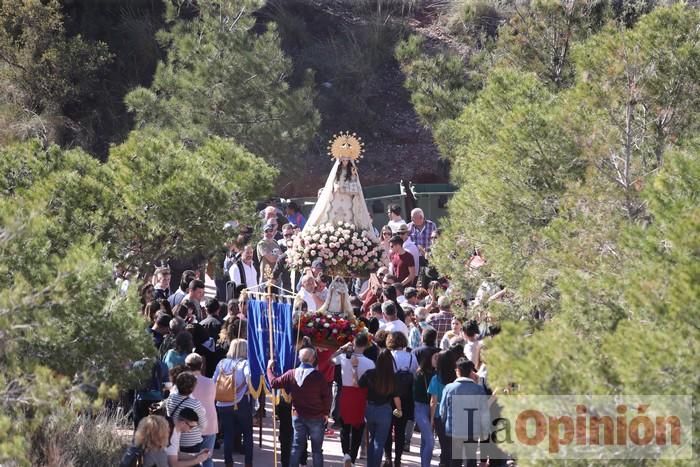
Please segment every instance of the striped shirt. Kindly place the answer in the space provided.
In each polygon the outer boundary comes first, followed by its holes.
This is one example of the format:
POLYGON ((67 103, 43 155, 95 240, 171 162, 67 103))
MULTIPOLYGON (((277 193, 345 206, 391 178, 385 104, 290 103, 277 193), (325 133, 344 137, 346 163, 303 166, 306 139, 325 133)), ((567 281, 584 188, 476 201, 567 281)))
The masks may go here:
POLYGON ((188 447, 196 445, 202 442, 202 428, 206 426, 206 412, 202 404, 199 400, 189 396, 182 396, 177 393, 172 392, 167 400, 166 405, 167 415, 175 419, 180 411, 187 407, 193 409, 197 414, 199 418, 198 426, 185 433, 181 433, 180 444, 181 447, 188 447), (171 412, 177 408, 176 413, 171 412))

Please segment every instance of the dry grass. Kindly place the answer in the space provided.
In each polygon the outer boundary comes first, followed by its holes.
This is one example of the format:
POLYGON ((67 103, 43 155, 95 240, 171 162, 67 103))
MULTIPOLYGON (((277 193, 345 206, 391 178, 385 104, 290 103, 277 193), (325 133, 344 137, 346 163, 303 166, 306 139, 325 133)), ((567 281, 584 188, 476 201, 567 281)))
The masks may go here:
POLYGON ((63 417, 50 418, 35 437, 32 449, 32 465, 36 466, 57 467, 74 467, 108 465, 118 465, 122 454, 129 441, 131 427, 126 417, 117 414, 113 411, 104 409, 99 412, 90 414, 82 413, 71 420, 67 420, 63 417))

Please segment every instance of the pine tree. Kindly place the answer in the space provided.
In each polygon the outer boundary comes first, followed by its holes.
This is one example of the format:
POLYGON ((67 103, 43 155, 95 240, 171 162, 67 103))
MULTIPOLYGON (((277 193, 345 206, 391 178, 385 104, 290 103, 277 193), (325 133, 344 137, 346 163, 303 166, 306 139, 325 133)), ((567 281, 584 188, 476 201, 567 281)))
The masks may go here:
MULTIPOLYGON (((265 32, 254 30, 256 20, 253 14, 261 2, 252 0, 227 0, 220 2, 198 2, 194 19, 172 19, 172 27, 159 35, 168 50, 168 59, 159 64, 151 88, 137 88, 126 97, 127 106, 135 113, 137 128, 148 126, 175 131, 180 139, 188 143, 201 144, 210 135, 232 138, 249 151, 273 163, 289 160, 304 150, 319 125, 320 118, 314 107, 311 76, 299 88, 290 88, 286 80, 292 73, 292 62, 282 52, 278 35, 271 24, 265 32)), ((180 2, 192 6, 191 2, 180 2)))
MULTIPOLYGON (((507 69, 496 69, 491 74, 484 88, 458 119, 440 132, 437 140, 450 148, 449 156, 454 163, 453 180, 461 188, 450 202, 444 233, 437 246, 437 262, 444 272, 453 270, 456 264, 464 266, 475 247, 490 260, 483 270, 494 275, 493 280, 514 288, 518 287, 531 258, 545 246, 540 233, 558 213, 559 201, 568 183, 580 179, 582 167, 577 148, 562 127, 560 99, 539 82, 534 74, 527 74, 507 69)), ((464 285, 465 273, 452 276, 455 281, 464 285)), ((480 274, 473 279, 481 280, 480 274)))
POLYGON ((235 219, 243 223, 253 217, 254 201, 268 195, 277 172, 259 158, 252 155, 229 139, 213 138, 206 140, 199 148, 192 150, 180 143, 174 134, 167 132, 156 134, 146 131, 132 133, 127 141, 111 150, 108 166, 113 172, 115 189, 120 195, 121 208, 118 220, 117 257, 127 265, 146 272, 156 260, 197 257, 204 261, 226 241, 223 225, 226 221, 235 219))

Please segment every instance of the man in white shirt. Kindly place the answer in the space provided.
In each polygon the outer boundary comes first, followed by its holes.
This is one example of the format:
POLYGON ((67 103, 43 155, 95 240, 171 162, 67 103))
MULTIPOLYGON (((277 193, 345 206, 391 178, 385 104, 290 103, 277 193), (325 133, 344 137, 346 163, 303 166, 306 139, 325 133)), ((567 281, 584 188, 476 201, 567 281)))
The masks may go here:
POLYGON ((405 336, 408 341, 409 332, 408 328, 404 322, 398 319, 396 307, 394 303, 390 301, 385 301, 382 305, 382 311, 385 319, 385 323, 382 329, 389 333, 396 331, 401 331, 405 336))
POLYGON ((240 260, 232 265, 229 271, 230 280, 235 283, 237 288, 242 285, 246 288, 256 287, 259 283, 258 278, 258 273, 253 263, 254 251, 252 245, 246 245, 242 251, 240 260))
POLYGON ((392 229, 392 233, 396 233, 401 224, 406 225, 405 221, 401 215, 401 207, 396 204, 392 204, 388 206, 387 214, 389 219, 387 225, 392 229))
POLYGON ((341 445, 344 456, 344 465, 355 464, 362 439, 362 434, 364 429, 363 416, 358 409, 366 401, 366 395, 358 386, 360 378, 369 370, 375 368, 374 362, 362 354, 369 345, 369 339, 367 333, 360 333, 355 337, 354 342, 345 344, 334 353, 332 360, 336 365, 340 365, 342 382, 342 388, 340 392, 340 417, 343 421, 341 432, 341 445))
POLYGON ((403 249, 410 253, 413 256, 416 274, 417 277, 419 273, 420 263, 420 253, 418 248, 415 244, 410 238, 409 234, 410 230, 407 224, 403 223, 405 224, 400 225, 395 233, 400 236, 403 241, 403 249))
POLYGON ((353 386, 353 367, 352 363, 353 357, 357 359, 357 379, 359 380, 364 373, 370 369, 376 368, 374 362, 368 358, 364 356, 364 352, 369 345, 367 334, 358 334, 353 343, 349 342, 341 347, 333 354, 332 359, 333 363, 341 366, 342 386, 353 386), (351 352, 350 358, 347 357, 351 352))
POLYGON ((196 412, 191 408, 187 407, 180 410, 174 420, 174 427, 170 438, 170 442, 165 450, 168 460, 169 467, 185 467, 194 466, 200 464, 209 458, 210 453, 208 449, 204 449, 195 455, 180 453, 180 438, 182 433, 187 433, 199 425, 199 418, 196 412))

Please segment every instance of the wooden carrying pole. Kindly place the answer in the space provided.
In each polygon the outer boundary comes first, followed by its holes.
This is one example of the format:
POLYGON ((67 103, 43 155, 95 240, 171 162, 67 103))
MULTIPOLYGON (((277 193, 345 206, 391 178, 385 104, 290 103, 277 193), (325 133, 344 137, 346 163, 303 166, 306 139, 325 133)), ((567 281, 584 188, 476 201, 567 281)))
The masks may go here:
MULTIPOLYGON (((269 337, 270 354, 270 358, 274 360, 274 354, 273 341, 274 337, 273 326, 273 316, 272 293, 272 284, 271 280, 268 284, 268 291, 267 295, 268 303, 268 319, 270 338, 269 337)), ((272 390, 271 395, 273 431, 272 435, 273 439, 274 467, 278 465, 277 454, 277 441, 276 418, 275 394, 272 390)))

